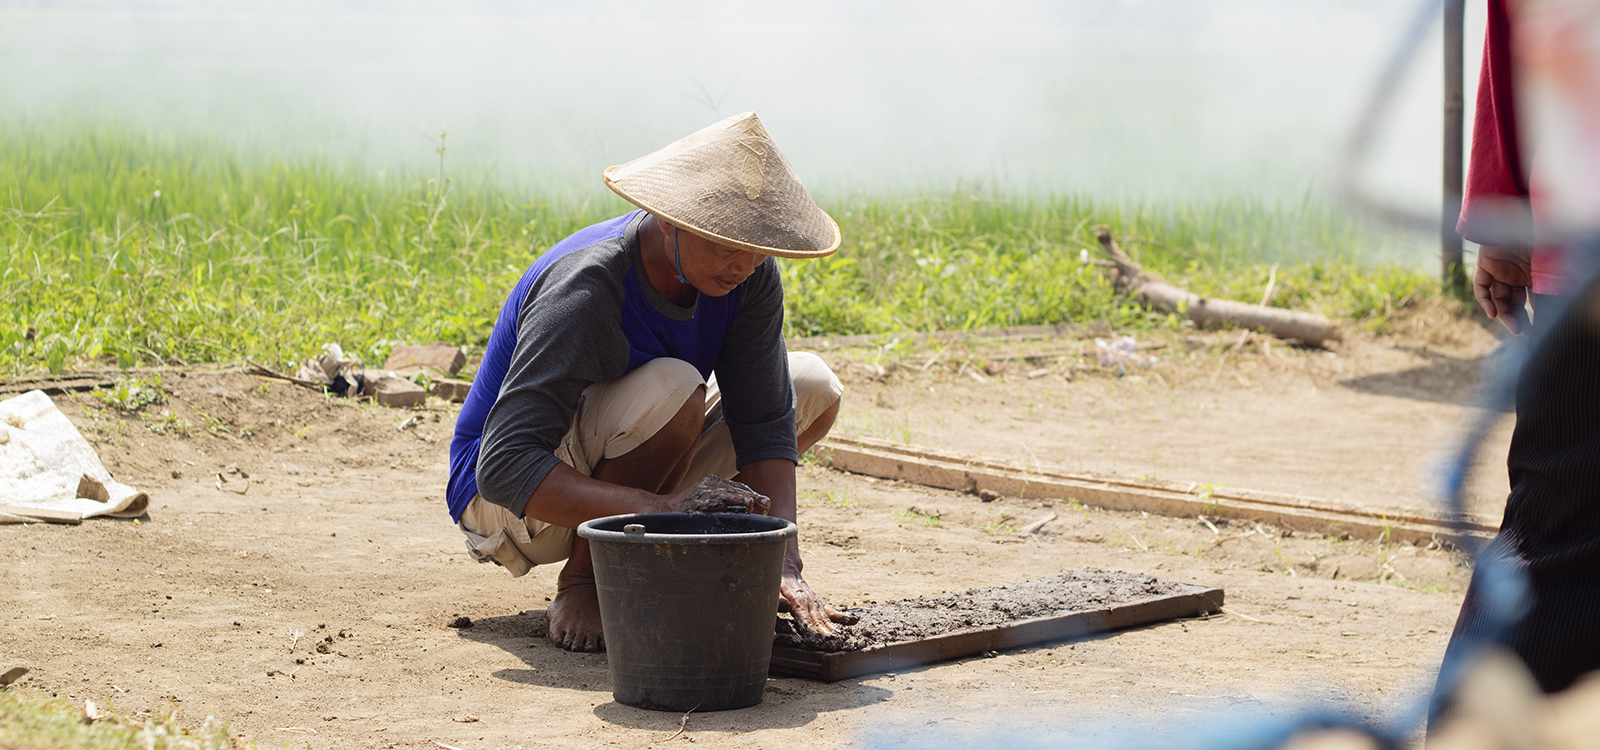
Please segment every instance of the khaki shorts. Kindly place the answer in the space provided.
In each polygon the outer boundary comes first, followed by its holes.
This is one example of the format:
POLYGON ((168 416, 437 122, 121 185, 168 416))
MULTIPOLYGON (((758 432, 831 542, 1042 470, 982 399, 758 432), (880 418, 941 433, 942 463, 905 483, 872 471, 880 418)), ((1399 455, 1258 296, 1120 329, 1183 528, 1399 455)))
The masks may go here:
MULTIPOLYGON (((570 427, 554 454, 587 477, 601 460, 619 457, 637 448, 667 424, 697 387, 706 386, 706 415, 703 430, 682 483, 673 491, 681 491, 710 474, 731 479, 737 474, 736 456, 727 424, 723 421, 720 394, 714 374, 708 383, 691 364, 675 359, 658 357, 613 382, 591 385, 584 391, 570 427)), ((536 566, 567 559, 576 534, 573 529, 557 526, 529 517, 520 518, 507 508, 474 496, 462 514, 459 525, 470 553, 480 562, 495 562, 520 577, 536 566)), ((787 357, 796 395, 797 434, 803 432, 843 395, 843 385, 820 357, 807 352, 792 352, 787 357)))

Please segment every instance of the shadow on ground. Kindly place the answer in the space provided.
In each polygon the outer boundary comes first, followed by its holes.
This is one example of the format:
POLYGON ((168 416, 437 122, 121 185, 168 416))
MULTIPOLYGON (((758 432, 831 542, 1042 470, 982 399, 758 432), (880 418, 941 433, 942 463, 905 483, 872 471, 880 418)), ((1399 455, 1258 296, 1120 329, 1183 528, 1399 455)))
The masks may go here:
MULTIPOLYGON (((1429 360, 1429 364, 1396 372, 1377 373, 1340 381, 1340 385, 1360 393, 1466 406, 1479 406, 1477 387, 1486 367, 1499 353, 1485 357, 1458 358, 1438 353, 1423 347, 1399 347, 1415 355, 1429 360)), ((1500 410, 1510 412, 1512 407, 1508 404, 1500 410)))
POLYGON ((496 678, 528 686, 583 690, 610 690, 610 673, 603 653, 579 653, 566 651, 547 640, 549 618, 546 610, 528 610, 516 614, 485 618, 473 621, 472 627, 459 629, 458 634, 462 638, 498 647, 522 660, 529 669, 503 669, 490 673, 496 678), (565 679, 556 680, 557 675, 567 675, 565 679))
MULTIPOLYGON (((670 734, 682 727, 685 734, 742 732, 754 727, 787 727, 807 725, 824 712, 852 709, 897 699, 898 690, 867 683, 908 676, 953 663, 990 658, 998 655, 993 651, 986 654, 913 666, 901 666, 890 672, 876 673, 831 683, 797 678, 770 678, 763 702, 750 708, 711 713, 690 712, 686 721, 685 714, 642 710, 612 702, 599 705, 593 710, 596 716, 608 722, 632 728, 661 731, 670 734)), ((1103 631, 1010 649, 1002 653, 1019 655, 1071 644, 1096 642, 1112 638, 1121 633, 1154 628, 1168 623, 1152 623, 1116 631, 1103 631)), ((936 717, 926 725, 930 727, 940 723, 936 717)))
MULTIPOLYGON (((690 712, 690 719, 682 724, 686 734, 743 732, 755 728, 788 728, 809 725, 822 713, 853 709, 886 701, 893 697, 893 691, 862 683, 860 679, 823 683, 791 678, 769 678, 762 703, 747 708, 707 713, 690 712)), ((612 701, 594 707, 595 716, 609 723, 636 729, 676 731, 685 714, 638 709, 612 701)))
MULTIPOLYGON (((821 713, 855 708, 888 700, 891 691, 852 680, 829 684, 798 679, 774 678, 769 680, 763 702, 750 708, 711 713, 694 713, 692 721, 680 725, 681 713, 642 710, 610 701, 594 708, 595 715, 606 722, 631 728, 674 732, 685 726, 685 733, 747 731, 753 726, 783 728, 807 725, 821 713)), ((459 637, 500 648, 522 660, 529 669, 500 669, 491 674, 496 678, 528 686, 581 690, 610 690, 611 678, 605 654, 572 653, 560 648, 546 640, 549 619, 546 610, 530 610, 515 614, 474 620, 472 627, 459 629, 459 637), (566 679, 555 681, 557 674, 571 675, 566 679)))

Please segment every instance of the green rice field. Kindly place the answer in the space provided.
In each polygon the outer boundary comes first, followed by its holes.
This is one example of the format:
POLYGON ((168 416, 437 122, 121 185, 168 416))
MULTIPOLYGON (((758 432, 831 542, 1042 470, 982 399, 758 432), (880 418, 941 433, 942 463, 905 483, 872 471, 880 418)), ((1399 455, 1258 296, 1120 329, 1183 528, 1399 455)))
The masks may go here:
MULTIPOLYGON (((600 188, 539 190, 452 162, 441 147, 436 169, 387 171, 380 166, 242 155, 213 142, 173 139, 107 124, 20 122, 0 130, 0 374, 106 366, 259 362, 283 366, 334 342, 379 363, 394 344, 441 340, 481 349, 506 294, 525 267, 545 248, 577 229, 632 208, 600 188)), ((1384 232, 1308 195, 1145 203, 1080 195, 1018 195, 988 186, 888 195, 817 193, 844 231, 844 247, 832 258, 784 263, 790 336, 966 329, 1066 321, 1104 321, 1114 330, 1136 332, 1183 322, 1146 311, 1112 291, 1099 266, 1091 226, 1109 224, 1137 261, 1198 293, 1258 303, 1270 275, 1274 280, 1270 305, 1320 312, 1377 330, 1397 311, 1438 293, 1415 239, 1384 232)))

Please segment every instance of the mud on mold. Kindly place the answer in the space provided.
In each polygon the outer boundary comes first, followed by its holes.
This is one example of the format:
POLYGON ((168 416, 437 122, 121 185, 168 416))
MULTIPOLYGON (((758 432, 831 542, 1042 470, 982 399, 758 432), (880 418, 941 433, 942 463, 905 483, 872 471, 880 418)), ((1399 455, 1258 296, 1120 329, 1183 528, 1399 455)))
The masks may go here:
POLYGON ((1188 592, 1196 587, 1134 573, 1085 569, 1050 577, 959 592, 913 598, 847 610, 860 618, 856 624, 843 626, 836 636, 797 633, 789 619, 779 618, 775 646, 826 652, 857 651, 949 634, 993 628, 1036 618, 1049 617, 1188 592))

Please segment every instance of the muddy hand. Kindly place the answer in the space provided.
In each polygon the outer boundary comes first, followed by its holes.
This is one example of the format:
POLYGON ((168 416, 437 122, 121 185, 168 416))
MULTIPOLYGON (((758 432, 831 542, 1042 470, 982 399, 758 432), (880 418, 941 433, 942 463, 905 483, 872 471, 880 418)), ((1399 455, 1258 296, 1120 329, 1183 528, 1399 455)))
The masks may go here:
POLYGON ((754 491, 744 484, 709 475, 689 489, 679 508, 680 512, 725 512, 731 509, 743 509, 753 514, 766 515, 770 509, 771 503, 769 498, 754 491))
POLYGON ((785 575, 780 584, 780 610, 791 612, 797 629, 803 634, 815 634, 823 636, 833 636, 839 632, 838 624, 853 624, 859 620, 858 616, 836 610, 823 602, 803 579, 797 576, 785 575))

